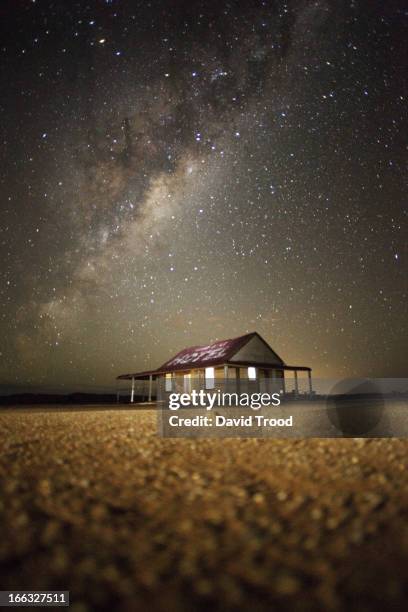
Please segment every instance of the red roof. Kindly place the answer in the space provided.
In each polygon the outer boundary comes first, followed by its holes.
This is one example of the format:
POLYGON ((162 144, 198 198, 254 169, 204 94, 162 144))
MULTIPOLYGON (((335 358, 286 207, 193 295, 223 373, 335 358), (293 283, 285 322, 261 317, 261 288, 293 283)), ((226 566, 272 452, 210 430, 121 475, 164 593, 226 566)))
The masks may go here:
POLYGON ((190 347, 182 350, 156 370, 145 371, 133 374, 124 374, 117 377, 117 379, 129 379, 133 377, 141 378, 171 371, 182 370, 219 364, 227 361, 252 337, 259 334, 255 332, 236 338, 218 341, 208 345, 190 347))
POLYGON ((257 334, 254 331, 253 333, 242 336, 236 338, 218 341, 207 345, 190 347, 182 350, 172 358, 161 366, 158 371, 170 370, 195 367, 203 367, 217 363, 226 362, 250 339, 257 334))
MULTIPOLYGON (((182 350, 169 360, 155 370, 146 371, 132 374, 124 374, 117 377, 119 379, 142 378, 146 378, 151 375, 156 375, 179 370, 188 370, 194 368, 200 368, 228 363, 241 347, 243 347, 252 337, 257 336, 264 342, 257 332, 254 332, 235 338, 215 342, 207 345, 190 347, 182 350)), ((286 366, 281 359, 282 363, 279 367, 283 369, 301 369, 309 370, 310 368, 299 366, 286 366)), ((265 366, 270 365, 261 363, 253 365, 265 366)))

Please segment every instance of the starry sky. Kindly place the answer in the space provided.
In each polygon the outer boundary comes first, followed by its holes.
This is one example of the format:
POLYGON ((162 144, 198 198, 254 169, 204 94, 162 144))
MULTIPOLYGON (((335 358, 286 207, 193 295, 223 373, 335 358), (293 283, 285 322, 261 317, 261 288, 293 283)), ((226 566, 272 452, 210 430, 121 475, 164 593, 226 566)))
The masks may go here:
POLYGON ((407 376, 407 153, 406 68, 407 14, 404 1, 350 0, 233 1, 3 0, 0 9, 1 148, 0 301, 0 380, 1 388, 26 385, 67 388, 109 387, 119 373, 157 367, 183 347, 258 331, 288 363, 311 366, 315 376, 407 376))

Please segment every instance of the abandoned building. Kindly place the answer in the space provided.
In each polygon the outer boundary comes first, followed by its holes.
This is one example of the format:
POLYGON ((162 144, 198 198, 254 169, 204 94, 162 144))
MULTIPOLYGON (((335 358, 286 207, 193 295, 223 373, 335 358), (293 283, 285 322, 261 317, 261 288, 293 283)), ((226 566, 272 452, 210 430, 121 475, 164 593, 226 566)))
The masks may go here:
POLYGON ((173 392, 189 392, 193 389, 222 389, 231 392, 249 392, 286 393, 285 373, 292 372, 294 376, 292 394, 299 395, 299 387, 298 372, 306 372, 308 379, 308 394, 312 393, 311 367, 288 365, 281 358, 256 331, 239 337, 215 342, 204 346, 196 346, 183 349, 160 367, 154 370, 124 374, 117 377, 117 381, 130 381, 130 401, 134 402, 136 397, 151 401, 159 396, 173 392))

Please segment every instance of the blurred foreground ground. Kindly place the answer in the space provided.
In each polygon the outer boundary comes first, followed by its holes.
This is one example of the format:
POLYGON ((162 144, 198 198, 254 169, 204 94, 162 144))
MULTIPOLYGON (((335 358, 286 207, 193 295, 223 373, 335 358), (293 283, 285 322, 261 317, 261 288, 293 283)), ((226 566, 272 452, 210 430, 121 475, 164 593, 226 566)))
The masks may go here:
POLYGON ((162 439, 157 437, 155 411, 100 409, 41 409, 0 411, 0 589, 71 590, 71 610, 209 610, 397 610, 407 608, 406 586, 408 575, 408 505, 407 440, 391 439, 268 440, 244 439, 162 439))

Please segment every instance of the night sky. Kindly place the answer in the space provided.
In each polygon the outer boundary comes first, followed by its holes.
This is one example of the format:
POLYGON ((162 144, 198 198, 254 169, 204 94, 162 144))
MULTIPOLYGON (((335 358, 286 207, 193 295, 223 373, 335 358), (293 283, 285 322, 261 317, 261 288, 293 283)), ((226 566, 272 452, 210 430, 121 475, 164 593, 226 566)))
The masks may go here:
POLYGON ((407 176, 406 43, 408 39, 406 2, 316 0, 231 2, 182 0, 175 2, 3 0, 0 7, 1 35, 0 50, 1 208, 0 383, 5 387, 25 385, 73 388, 111 385, 119 373, 156 367, 186 346, 258 331, 288 363, 311 366, 315 376, 407 376, 407 176))

